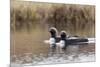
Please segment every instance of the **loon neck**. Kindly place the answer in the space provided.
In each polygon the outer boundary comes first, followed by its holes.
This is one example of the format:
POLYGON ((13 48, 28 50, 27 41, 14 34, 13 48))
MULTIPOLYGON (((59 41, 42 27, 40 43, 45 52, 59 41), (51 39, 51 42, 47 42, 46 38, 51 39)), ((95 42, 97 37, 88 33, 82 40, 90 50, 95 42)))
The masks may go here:
POLYGON ((56 36, 51 36, 51 38, 56 38, 56 36))
POLYGON ((52 39, 53 38, 56 38, 56 34, 51 34, 52 39))
POLYGON ((61 37, 61 40, 66 40, 66 37, 61 37))

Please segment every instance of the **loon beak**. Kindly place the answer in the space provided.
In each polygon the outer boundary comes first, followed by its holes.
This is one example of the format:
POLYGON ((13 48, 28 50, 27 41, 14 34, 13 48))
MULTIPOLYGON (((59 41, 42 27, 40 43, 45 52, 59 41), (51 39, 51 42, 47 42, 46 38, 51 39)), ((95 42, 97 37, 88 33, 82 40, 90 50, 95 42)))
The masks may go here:
POLYGON ((44 40, 44 43, 49 44, 50 43, 49 40, 44 40))

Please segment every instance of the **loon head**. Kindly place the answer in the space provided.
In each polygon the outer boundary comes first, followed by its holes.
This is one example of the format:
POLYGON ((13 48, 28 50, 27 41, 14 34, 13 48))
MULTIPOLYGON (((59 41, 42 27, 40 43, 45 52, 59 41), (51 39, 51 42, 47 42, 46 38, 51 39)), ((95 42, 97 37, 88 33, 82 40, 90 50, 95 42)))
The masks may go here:
POLYGON ((56 37, 57 33, 57 29, 55 27, 51 27, 49 30, 49 31, 51 35, 51 37, 56 37))
POLYGON ((61 31, 60 37, 61 35, 61 40, 65 40, 67 35, 66 36, 66 31, 61 31))

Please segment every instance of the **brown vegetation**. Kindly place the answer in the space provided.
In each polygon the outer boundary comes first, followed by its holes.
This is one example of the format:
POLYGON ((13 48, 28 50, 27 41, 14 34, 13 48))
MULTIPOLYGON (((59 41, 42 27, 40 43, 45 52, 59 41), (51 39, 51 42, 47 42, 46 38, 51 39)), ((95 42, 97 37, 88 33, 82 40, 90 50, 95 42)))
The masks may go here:
POLYGON ((11 30, 13 30, 15 26, 16 31, 17 30, 25 29, 30 30, 34 28, 36 24, 48 24, 48 28, 49 27, 53 26, 59 29, 60 26, 60 29, 64 29, 65 28, 67 30, 73 31, 74 29, 74 33, 80 30, 87 30, 87 27, 90 31, 93 28, 95 28, 95 6, 91 5, 77 5, 67 4, 69 5, 61 4, 56 4, 46 3, 42 3, 26 2, 18 1, 18 2, 16 1, 12 1, 11 4, 11 30))

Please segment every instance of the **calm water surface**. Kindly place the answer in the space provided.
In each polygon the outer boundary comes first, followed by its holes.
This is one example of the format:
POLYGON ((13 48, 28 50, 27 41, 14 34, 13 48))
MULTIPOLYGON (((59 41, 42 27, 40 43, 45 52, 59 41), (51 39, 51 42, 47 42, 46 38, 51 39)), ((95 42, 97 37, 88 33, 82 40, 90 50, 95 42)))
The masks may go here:
MULTIPOLYGON (((13 67, 18 65, 21 64, 28 65, 43 64, 47 64, 62 63, 77 62, 82 62, 95 61, 95 43, 91 43, 82 45, 71 45, 73 46, 69 45, 67 48, 66 53, 60 54, 62 53, 56 52, 53 54, 50 52, 49 45, 44 43, 43 41, 49 39, 50 35, 48 31, 49 27, 45 26, 39 26, 35 27, 33 30, 26 32, 28 31, 23 31, 25 30, 18 32, 20 31, 16 31, 12 33, 11 34, 11 59, 12 65, 13 67)), ((76 35, 78 35, 82 37, 94 37, 94 28, 88 31, 87 30, 76 32, 76 35)), ((74 32, 76 31, 71 31, 65 30, 72 35, 75 35, 72 33, 70 32, 74 32)), ((58 32, 62 31, 60 30, 62 29, 58 29, 58 32)))

